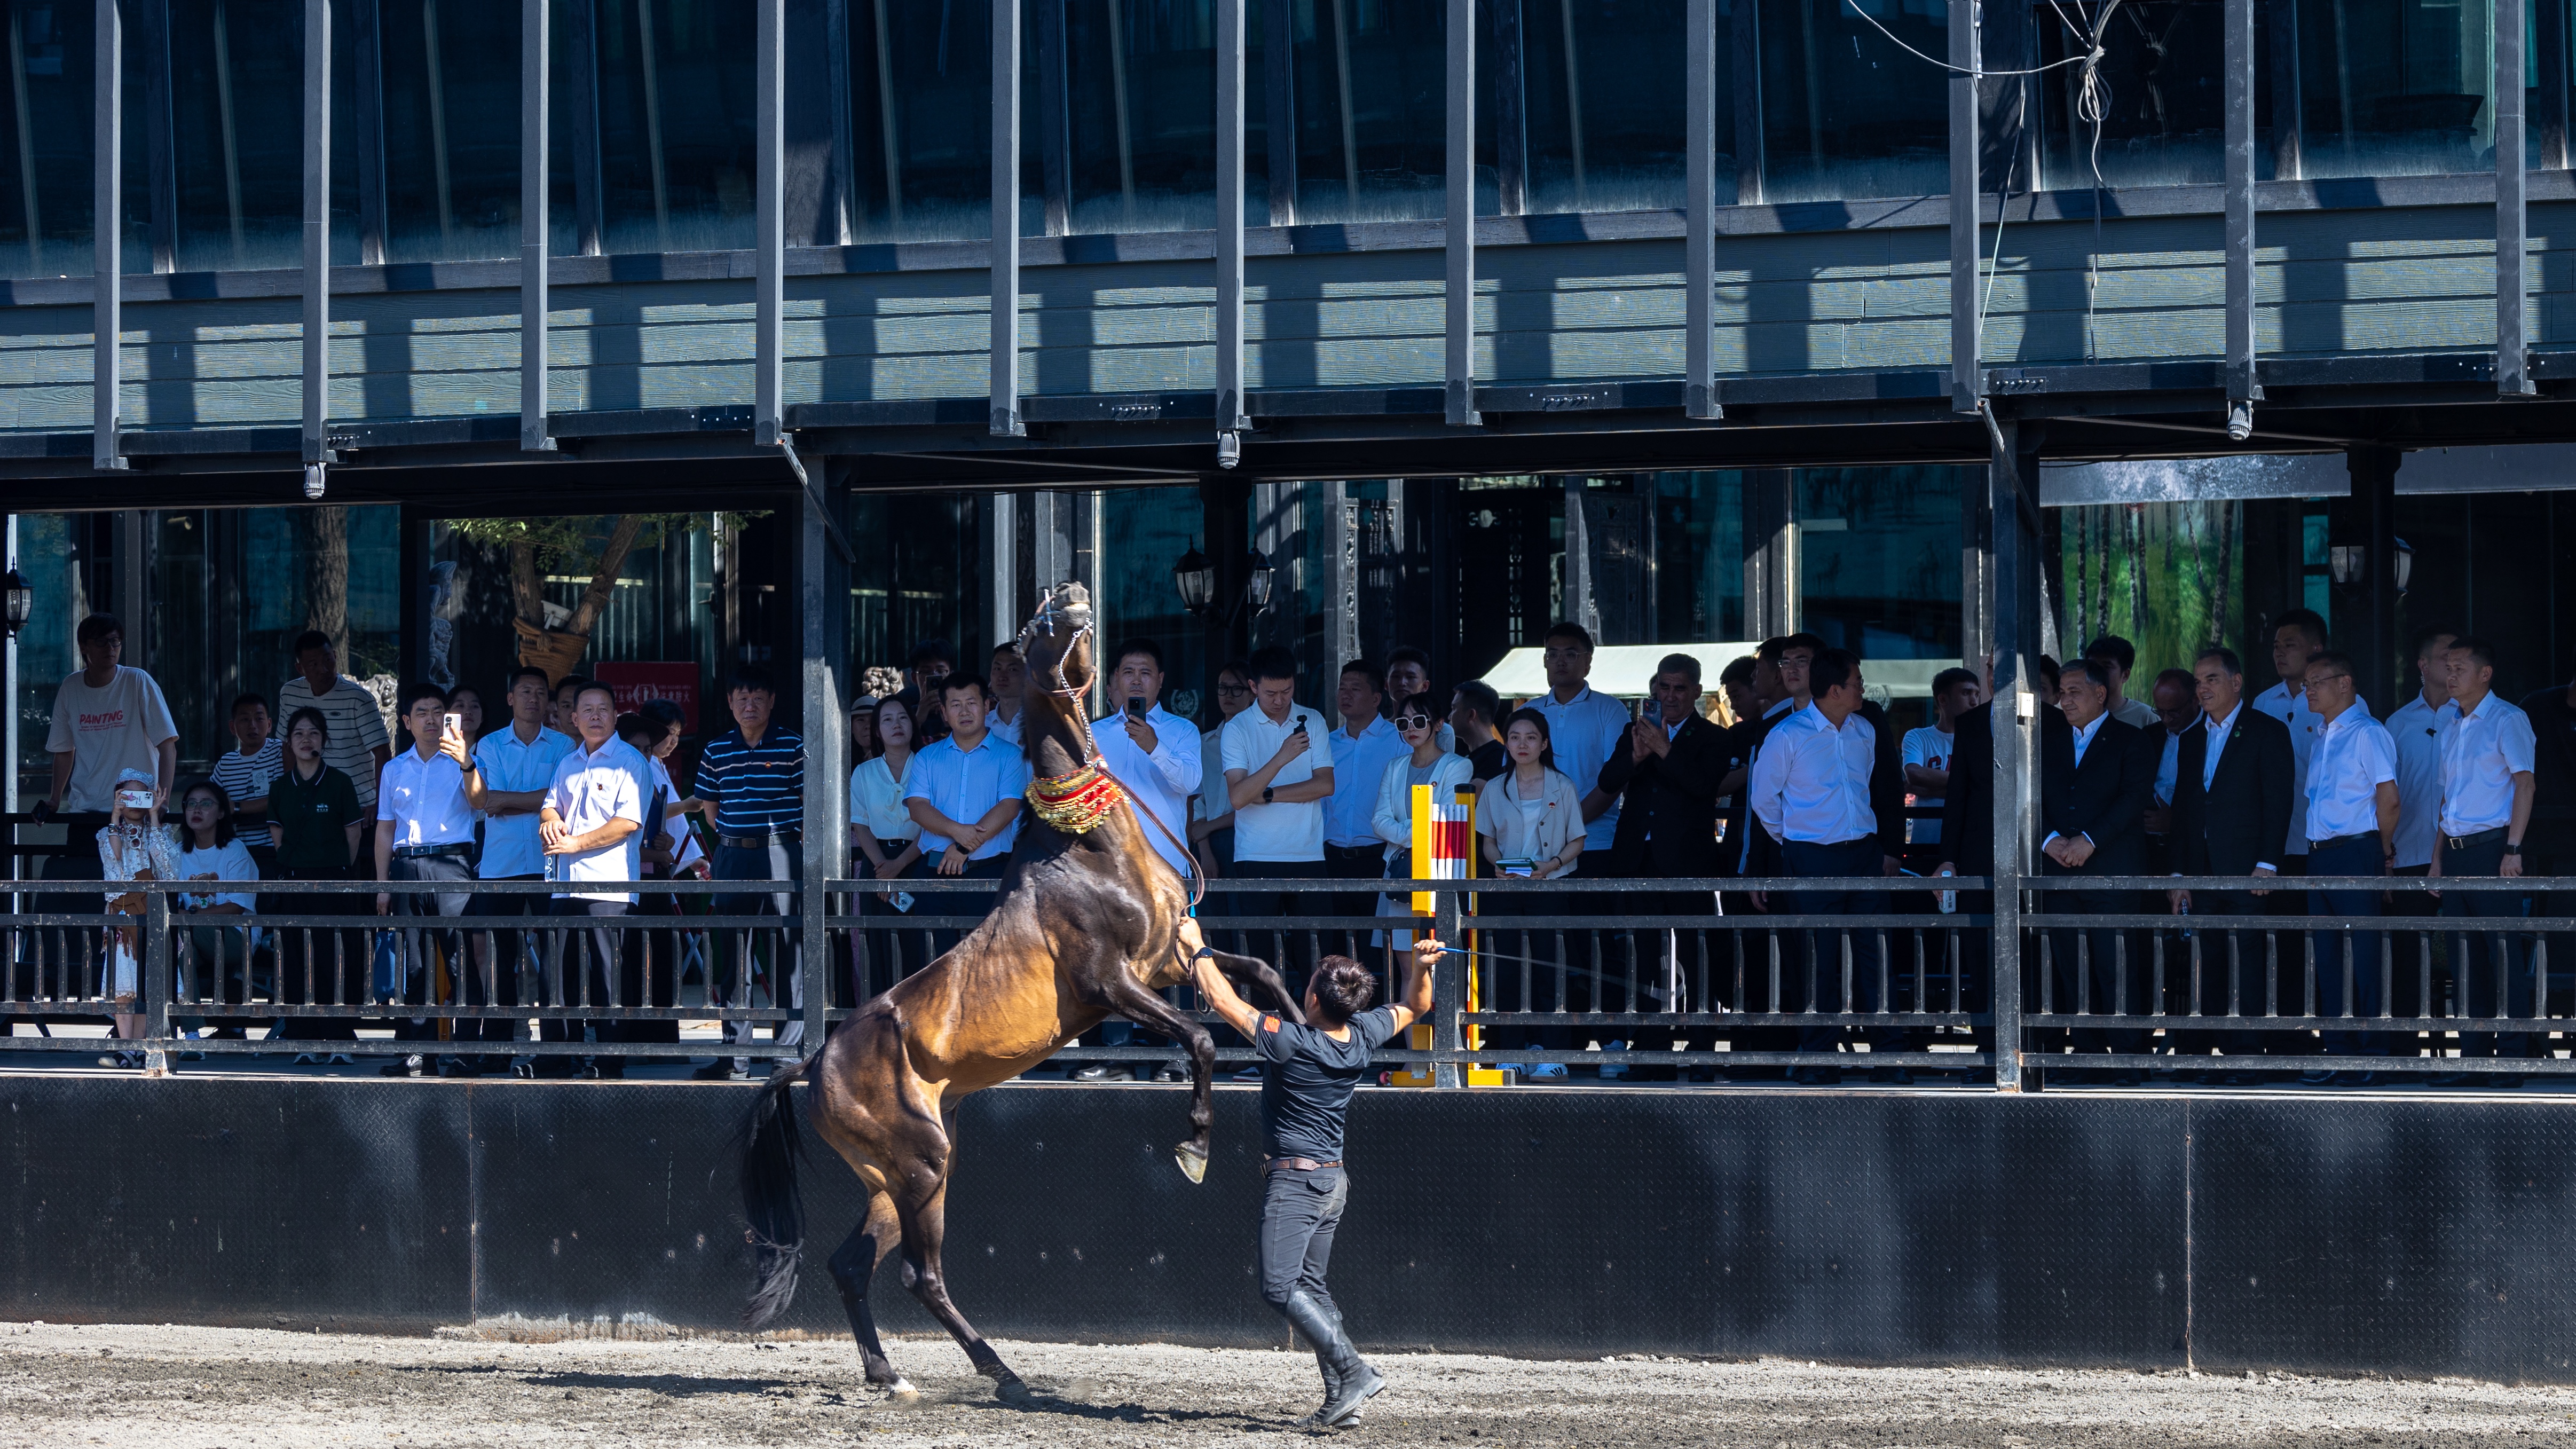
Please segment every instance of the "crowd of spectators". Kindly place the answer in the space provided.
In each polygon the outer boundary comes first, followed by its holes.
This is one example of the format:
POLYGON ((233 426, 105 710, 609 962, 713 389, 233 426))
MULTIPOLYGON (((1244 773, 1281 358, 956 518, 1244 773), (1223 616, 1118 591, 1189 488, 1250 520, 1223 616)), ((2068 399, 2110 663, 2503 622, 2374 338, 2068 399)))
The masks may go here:
MULTIPOLYGON (((122 664, 118 621, 94 614, 77 630, 82 666, 57 692, 48 808, 73 836, 49 878, 453 883, 455 890, 268 898, 238 891, 182 895, 193 1029, 241 1035, 227 1002, 673 1005, 684 968, 714 1005, 783 1007, 778 1042, 801 1039, 802 941, 787 929, 653 949, 627 917, 683 914, 683 900, 603 886, 692 876, 744 884, 706 903, 717 914, 795 918, 808 753, 765 674, 746 667, 724 682, 726 720, 681 770, 682 714, 663 702, 621 714, 609 685, 523 666, 503 679, 494 722, 478 689, 409 683, 398 691, 399 754, 373 692, 342 672, 327 635, 296 640, 296 673, 275 694, 230 700, 225 749, 204 779, 177 780, 177 727, 150 676, 122 664), (223 917, 367 912, 394 917, 574 916, 559 966, 506 928, 405 926, 356 933, 373 979, 351 987, 344 944, 306 930, 260 933, 223 917), (474 891, 476 881, 554 882, 554 893, 474 891)), ((1347 662, 1331 680, 1329 719, 1281 647, 1220 666, 1204 720, 1169 710, 1165 652, 1146 637, 1107 650, 1096 742, 1172 866, 1212 878, 1211 914, 1240 920, 1409 915, 1409 903, 1382 890, 1281 890, 1285 881, 1410 879, 1416 787, 1474 795, 1479 875, 1635 881, 1629 892, 1484 892, 1498 957, 1534 968, 1493 972, 1488 1011, 1643 1013, 1687 1007, 1679 974, 1610 980, 1578 917, 1822 916, 1930 910, 1930 876, 1992 871, 1992 730, 1985 675, 1954 667, 1932 680, 1928 723, 1899 735, 1854 656, 1808 633, 1769 639, 1707 680, 1700 657, 1665 655, 1636 705, 1595 687, 1590 634, 1561 622, 1539 642, 1546 689, 1514 702, 1477 680, 1436 689, 1423 650, 1347 662)), ((2060 915, 2374 915, 2376 891, 2270 885, 2292 875, 2576 873, 2576 685, 2512 705, 2493 696, 2494 652, 2477 638, 2432 631, 2415 654, 2420 691, 2379 724, 2316 614, 2294 609, 2275 626, 2272 687, 2249 698, 2243 661, 2217 646, 2130 698, 2133 647, 2107 636, 2062 668, 2042 659, 2036 860, 2060 915), (2146 895, 2085 880, 2163 874, 2246 877, 2247 890, 2146 895)), ((902 969, 906 915, 958 914, 958 896, 925 910, 904 880, 1000 876, 1021 826, 1024 665, 1008 643, 970 670, 934 639, 849 714, 848 853, 875 966, 839 947, 835 997, 868 995, 902 969)), ((1887 1013, 1934 1004, 1883 998, 1879 933, 1854 931, 1859 970, 1799 971, 1696 1010, 1887 1013)), ((2051 923, 2054 999, 2134 1012, 2175 1009, 2115 967, 2136 933, 2051 923)), ((388 1072, 511 1070, 512 1022, 391 1015, 419 1050, 388 1072)), ((1808 1053, 1801 1079, 1831 1079, 1838 1050, 1919 1050, 1925 1032, 1816 1024, 1719 1032, 1738 1049, 1808 1053)), ((2238 1057, 2387 1049, 2359 1034, 2175 1032, 2161 1050, 2238 1057)), ((2508 941, 2487 972, 2459 956, 2459 1011, 2530 1011, 2530 983, 2508 941)), ((677 1041, 673 1019, 539 1020, 541 1040, 677 1041)), ((1563 1019, 1489 1037, 1534 1053, 1527 1074, 1565 1076, 1559 1054, 1598 1039, 1563 1019)), ((2197 1002, 2248 991, 2264 950, 2203 951, 2197 1002)), ((619 1074, 622 1056, 520 1056, 518 1071, 619 1074)), ((114 932, 100 945, 103 992, 130 1007, 131 966, 114 932)), ((2070 1034, 2074 1050, 2144 1051, 2145 1034, 2116 1028, 2070 1034)), ((2451 892, 2453 913, 2522 914, 2518 894, 2451 892)), ((346 1015, 280 1027, 324 1046, 353 1032, 346 1015)), ((1844 950, 1841 933, 1785 933, 1791 958, 1844 950)), ((1619 1028, 1611 1047, 1679 1045, 1687 1032, 1619 1028)), ((2470 1053, 2534 1051, 2529 1034, 2463 1038, 2470 1053)), ((2321 1013, 2343 1010, 2341 971, 2315 978, 2321 1013)), ((2378 973, 2361 972, 2353 1009, 2379 1012, 2378 973)), ((718 1055, 699 1076, 741 1076, 750 1058, 718 1055)), ((1172 1069, 1089 1064, 1089 1078, 1172 1069)))

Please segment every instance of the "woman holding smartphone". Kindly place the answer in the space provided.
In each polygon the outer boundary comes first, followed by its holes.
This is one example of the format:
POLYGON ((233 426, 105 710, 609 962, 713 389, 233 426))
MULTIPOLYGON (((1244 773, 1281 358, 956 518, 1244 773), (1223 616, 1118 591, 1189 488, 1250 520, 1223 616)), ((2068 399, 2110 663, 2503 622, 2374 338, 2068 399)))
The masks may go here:
MULTIPOLYGON (((1522 708, 1509 716, 1502 738, 1511 767, 1480 787, 1477 816, 1491 875, 1532 879, 1561 878, 1571 872, 1585 845, 1585 827, 1579 797, 1570 778, 1555 768, 1547 717, 1535 709, 1522 708)), ((1526 958, 1517 968, 1497 965, 1494 999, 1498 1010, 1555 1011, 1569 1008, 1558 1001, 1554 931, 1531 931, 1499 939, 1496 951, 1526 958), (1528 982, 1527 999, 1521 1001, 1523 980, 1528 982)), ((1493 915, 1546 916, 1562 911, 1563 901, 1532 892, 1494 892, 1480 898, 1480 912, 1493 915)), ((1570 1051, 1576 1044, 1572 1027, 1550 1026, 1522 1030, 1519 1045, 1570 1051)), ((1562 1063, 1525 1064, 1523 1076, 1561 1078, 1568 1074, 1562 1063)))
MULTIPOLYGON (((915 752, 915 722, 910 708, 899 694, 880 700, 869 721, 878 753, 853 770, 849 785, 850 841, 864 861, 869 878, 894 881, 906 876, 923 856, 918 843, 920 828, 905 804, 915 752)), ((853 995, 861 1003, 895 982, 896 931, 871 931, 868 936, 870 960, 863 979, 853 980, 853 995)), ((899 901, 909 902, 909 894, 887 889, 859 898, 862 915, 900 914, 899 901)))

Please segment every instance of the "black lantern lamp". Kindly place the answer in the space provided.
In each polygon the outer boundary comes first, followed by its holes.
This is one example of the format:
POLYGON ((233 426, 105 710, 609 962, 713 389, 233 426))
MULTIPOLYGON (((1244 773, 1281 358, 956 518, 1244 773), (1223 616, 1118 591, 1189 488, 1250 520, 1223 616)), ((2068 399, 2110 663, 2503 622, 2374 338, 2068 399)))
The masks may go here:
POLYGON ((1271 599, 1275 572, 1265 555, 1257 550, 1250 550, 1247 556, 1246 600, 1255 613, 1267 609, 1271 599))
POLYGON ((1210 561, 1193 545, 1172 568, 1175 583, 1185 608, 1193 615, 1204 615, 1212 603, 1215 585, 1215 572, 1210 561))
POLYGON ((2367 568, 2368 547, 2364 545, 2335 545, 2329 548, 2329 564, 2332 580, 2338 586, 2351 587, 2363 581, 2367 568))
POLYGON ((0 604, 5 604, 5 621, 9 636, 15 639, 31 616, 34 590, 17 571, 13 567, 0 577, 0 604))
POLYGON ((2407 542, 2401 538, 2394 540, 2393 579, 2397 592, 2402 595, 2407 591, 2410 578, 2413 550, 2407 542))

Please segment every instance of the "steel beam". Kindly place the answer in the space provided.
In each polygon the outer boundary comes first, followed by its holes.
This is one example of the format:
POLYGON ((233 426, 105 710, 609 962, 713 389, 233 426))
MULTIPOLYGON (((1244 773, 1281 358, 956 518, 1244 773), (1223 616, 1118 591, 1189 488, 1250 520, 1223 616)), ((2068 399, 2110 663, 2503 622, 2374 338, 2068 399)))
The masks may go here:
POLYGON ((1526 110, 1526 54, 1522 0, 1489 0, 1496 43, 1494 56, 1498 214, 1508 217, 1527 213, 1528 164, 1526 110))
POLYGON ((1762 205, 1765 196, 1763 176, 1765 161, 1762 128, 1759 6, 1751 0, 1740 0, 1732 6, 1730 45, 1733 145, 1737 174, 1736 205, 1762 205))
POLYGON ((757 446, 776 446, 782 441, 782 397, 784 69, 785 0, 756 0, 755 225, 755 392, 753 434, 757 446))
POLYGON ((1951 386, 1953 409, 1962 412, 1978 411, 1984 391, 1981 357, 1981 300, 1979 284, 1979 162, 1978 115, 1981 72, 1977 0, 1948 0, 1949 97, 1951 386))
POLYGON ((1025 437, 1026 429, 1020 414, 1017 369, 1020 175, 1020 6, 1017 0, 993 0, 991 12, 990 117, 990 352, 989 429, 993 436, 1025 437))
POLYGON ((2224 137, 2225 376, 2227 425, 2231 437, 2241 442, 2251 433, 2252 403, 2261 397, 2255 364, 2254 269, 2255 221, 2254 199, 2255 79, 2254 0, 2225 0, 2222 8, 2224 137))
POLYGON ((2535 395, 2529 367, 2526 309, 2528 230, 2526 195, 2524 30, 2518 6, 2513 8, 2515 22, 2493 26, 2496 196, 2496 385, 2499 396, 2519 397, 2535 395))
POLYGON ((1294 6, 1287 4, 1265 5, 1265 129, 1268 206, 1267 225, 1283 227, 1296 224, 1299 181, 1295 95, 1294 6))
POLYGON ((328 435, 331 130, 331 0, 305 0, 305 13, 302 261, 303 265, 301 458, 312 478, 311 468, 333 461, 328 435))
POLYGON ((1249 425, 1244 377, 1245 206, 1246 58, 1246 0, 1216 0, 1216 148, 1216 401, 1214 414, 1221 458, 1249 425))
POLYGON ((1445 418, 1450 426, 1480 426, 1474 398, 1474 164, 1475 0, 1447 0, 1445 105, 1446 115, 1445 303, 1446 323, 1445 418))
POLYGON ((556 445, 550 434, 548 265, 550 244, 549 177, 550 0, 522 0, 521 105, 522 230, 520 321, 520 438, 524 451, 553 451, 556 445))
POLYGON ((2022 1089, 2023 913, 2019 879, 2029 872, 2037 805, 2036 782, 2039 697, 2034 688, 2042 562, 2038 546, 2036 487, 2040 425, 1998 420, 1998 443, 1986 473, 1993 559, 1991 606, 1995 663, 1991 713, 1993 745, 1991 1003, 1994 1025, 1996 1089, 2012 1093, 2022 1089))
POLYGON ((121 377, 122 156, 122 23, 116 0, 95 0, 93 151, 94 210, 93 351, 93 467, 104 470, 126 468, 119 444, 121 377))
MULTIPOLYGON (((820 476, 799 491, 797 583, 801 652, 802 733, 806 750, 798 897, 803 1053, 819 1053, 826 1039, 832 962, 836 959, 828 932, 832 903, 824 883, 846 874, 847 836, 848 725, 841 669, 848 656, 849 589, 845 563, 831 542, 839 533, 834 513, 843 494, 826 459, 814 460, 820 476)), ((764 26, 782 6, 784 0, 760 0, 764 26)))
POLYGON ((1686 68, 1686 236, 1684 282, 1686 290, 1686 369, 1683 412, 1692 419, 1722 418, 1714 355, 1714 332, 1716 97, 1716 0, 1689 0, 1684 61, 1686 68))

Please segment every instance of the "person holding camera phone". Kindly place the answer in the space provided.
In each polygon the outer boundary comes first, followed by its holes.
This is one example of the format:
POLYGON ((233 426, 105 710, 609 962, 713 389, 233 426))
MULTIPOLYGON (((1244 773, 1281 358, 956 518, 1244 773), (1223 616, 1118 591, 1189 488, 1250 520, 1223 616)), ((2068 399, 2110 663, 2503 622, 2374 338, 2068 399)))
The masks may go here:
MULTIPOLYGON (((1223 765, 1235 821, 1235 874, 1252 888, 1234 893, 1237 913, 1246 916, 1307 914, 1321 902, 1300 895, 1258 890, 1258 879, 1313 879, 1325 877, 1326 806, 1335 786, 1327 723, 1319 712, 1294 702, 1297 663, 1288 649, 1273 645, 1257 651, 1248 662, 1255 705, 1230 718, 1219 734, 1223 765)), ((1293 991, 1303 971, 1285 965, 1293 991)))
MULTIPOLYGON (((849 787, 848 818, 852 845, 862 859, 864 877, 888 883, 902 878, 922 860, 919 823, 911 817, 905 799, 916 758, 916 725, 911 704, 904 693, 888 693, 869 713, 870 730, 879 752, 853 769, 849 787)), ((854 996, 863 1001, 892 986, 899 975, 900 932, 870 931, 866 978, 854 983, 854 996)), ((917 899, 910 891, 888 888, 856 897, 861 914, 877 916, 910 912, 917 899)))
MULTIPOLYGON (((1101 762, 1126 790, 1134 806, 1148 818, 1141 822, 1147 842, 1187 885, 1195 866, 1184 844, 1191 824, 1189 802, 1202 780, 1201 738, 1193 724, 1161 707, 1166 661, 1158 643, 1138 636, 1119 643, 1110 656, 1115 662, 1107 697, 1118 711, 1093 723, 1092 732, 1101 762)), ((1143 1072, 1165 1082, 1184 1079, 1177 1063, 1115 1065, 1093 1062, 1078 1066, 1070 1073, 1075 1080, 1125 1080, 1143 1072)), ((1115 1020, 1103 1023, 1102 1042, 1114 1046, 1126 1045, 1136 1037, 1132 1024, 1115 1020)))
MULTIPOLYGON (((451 736, 463 742, 463 728, 446 692, 428 682, 413 682, 400 690, 400 720, 413 736, 413 746, 385 764, 375 802, 374 875, 381 882, 459 882, 460 889, 429 894, 377 894, 374 909, 380 915, 460 917, 470 901, 461 885, 474 874, 474 819, 461 768, 442 742, 451 736)), ((438 932, 448 982, 443 992, 433 977, 426 932, 406 929, 397 938, 396 998, 414 1005, 459 998, 477 973, 464 970, 458 935, 438 932)), ((427 1015, 395 1019, 396 1038, 411 1042, 434 1041, 438 1031, 427 1015)), ((425 1056, 415 1053, 381 1068, 386 1076, 422 1076, 425 1056)), ((480 1040, 485 1022, 477 1017, 454 1022, 456 1040, 480 1040)), ((459 1058, 441 1057, 441 1075, 467 1075, 472 1071, 459 1058)))

